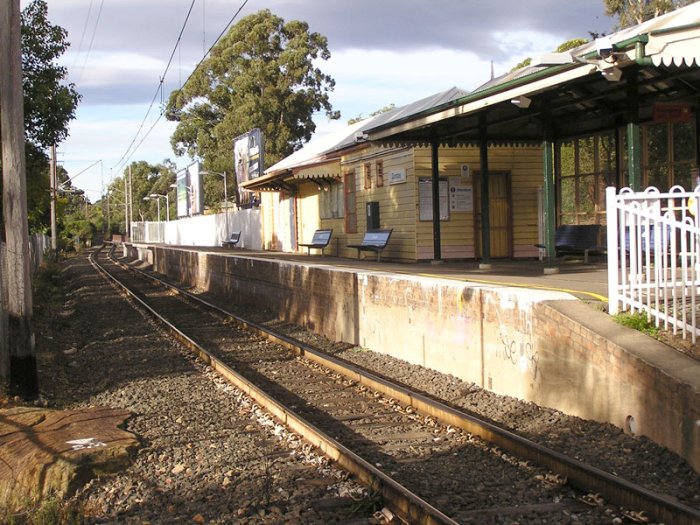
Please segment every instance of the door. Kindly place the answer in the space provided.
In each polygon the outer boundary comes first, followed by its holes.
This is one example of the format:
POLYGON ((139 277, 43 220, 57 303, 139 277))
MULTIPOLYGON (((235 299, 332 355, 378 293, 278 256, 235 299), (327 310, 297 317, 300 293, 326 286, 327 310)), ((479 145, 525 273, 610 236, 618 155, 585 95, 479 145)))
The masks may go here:
MULTIPOLYGON (((505 258, 512 257, 512 205, 510 173, 506 172, 489 172, 489 201, 490 257, 495 258, 505 258)), ((475 199, 475 250, 477 257, 482 257, 481 228, 481 198, 480 175, 477 171, 474 175, 475 199)))

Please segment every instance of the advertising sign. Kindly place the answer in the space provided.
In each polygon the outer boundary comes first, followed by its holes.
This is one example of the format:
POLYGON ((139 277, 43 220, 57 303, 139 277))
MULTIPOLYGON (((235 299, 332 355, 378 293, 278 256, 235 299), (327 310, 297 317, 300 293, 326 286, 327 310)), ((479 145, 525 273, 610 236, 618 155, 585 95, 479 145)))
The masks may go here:
POLYGON ((202 180, 199 163, 194 163, 187 167, 189 187, 189 215, 197 215, 203 213, 204 207, 204 196, 202 180))
POLYGON ((188 174, 187 169, 183 169, 176 174, 176 193, 177 213, 177 217, 187 217, 189 213, 188 198, 188 181, 187 183, 188 174))
MULTIPOLYGON (((259 177, 263 174, 264 166, 264 150, 262 141, 263 137, 260 129, 256 128, 234 139, 234 168, 236 175, 236 180, 239 185, 244 182, 259 177)), ((242 196, 239 191, 238 199, 240 203, 242 200, 242 196)))

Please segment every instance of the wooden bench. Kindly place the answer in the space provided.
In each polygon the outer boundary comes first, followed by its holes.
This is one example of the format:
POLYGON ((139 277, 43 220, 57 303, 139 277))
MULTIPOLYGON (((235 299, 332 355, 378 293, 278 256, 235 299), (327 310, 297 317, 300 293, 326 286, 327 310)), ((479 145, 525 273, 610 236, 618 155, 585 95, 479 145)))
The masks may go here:
POLYGON ((377 261, 380 262, 380 253, 387 245, 393 229, 386 229, 384 230, 372 230, 365 233, 362 243, 360 244, 347 245, 348 247, 357 249, 358 259, 360 258, 360 251, 374 251, 377 255, 377 261))
MULTIPOLYGON (((605 251, 599 244, 599 239, 601 228, 601 224, 589 224, 585 225, 563 225, 558 227, 555 232, 555 256, 570 254, 583 254, 585 263, 587 263, 589 253, 595 251, 605 251)), ((536 244, 535 246, 541 248, 547 248, 542 244, 536 244)))
POLYGON ((333 229, 320 229, 316 230, 310 243, 300 243, 298 246, 307 247, 307 255, 310 255, 310 249, 320 249, 322 255, 325 248, 329 243, 332 235, 333 229))
POLYGON ((238 243, 240 241, 241 233, 240 231, 236 231, 231 233, 230 238, 222 242, 222 247, 229 248, 234 248, 238 243))

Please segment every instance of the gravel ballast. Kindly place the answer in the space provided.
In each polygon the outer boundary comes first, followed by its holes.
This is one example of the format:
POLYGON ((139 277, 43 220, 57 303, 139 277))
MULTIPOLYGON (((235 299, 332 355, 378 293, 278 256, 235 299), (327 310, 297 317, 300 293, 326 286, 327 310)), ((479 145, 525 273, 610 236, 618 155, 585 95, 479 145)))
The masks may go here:
MULTIPOLYGON (((376 507, 361 489, 269 418, 239 392, 218 379, 132 309, 80 256, 65 263, 60 279, 67 293, 65 303, 57 310, 41 314, 37 329, 43 394, 51 407, 109 406, 125 408, 136 414, 127 425, 143 441, 131 468, 119 476, 91 481, 73 500, 83 508, 89 523, 369 523, 376 507)), ((252 312, 262 321, 341 358, 439 398, 516 431, 529 438, 700 508, 700 477, 680 457, 642 437, 631 436, 610 425, 584 420, 483 390, 476 385, 375 352, 329 341, 309 332, 266 317, 264 312, 252 312)))

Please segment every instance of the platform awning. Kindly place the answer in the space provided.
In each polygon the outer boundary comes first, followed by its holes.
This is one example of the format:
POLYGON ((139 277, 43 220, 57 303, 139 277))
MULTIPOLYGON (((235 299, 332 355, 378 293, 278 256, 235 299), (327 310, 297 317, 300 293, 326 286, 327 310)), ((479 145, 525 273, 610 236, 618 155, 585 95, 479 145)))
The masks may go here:
POLYGON ((332 179, 341 177, 341 170, 340 159, 337 159, 332 162, 324 163, 311 166, 305 166, 305 167, 293 170, 293 178, 298 180, 301 179, 332 179))
POLYGON ((684 67, 700 66, 700 28, 695 27, 682 33, 673 32, 658 34, 651 34, 646 48, 646 52, 655 66, 667 66, 684 67))

